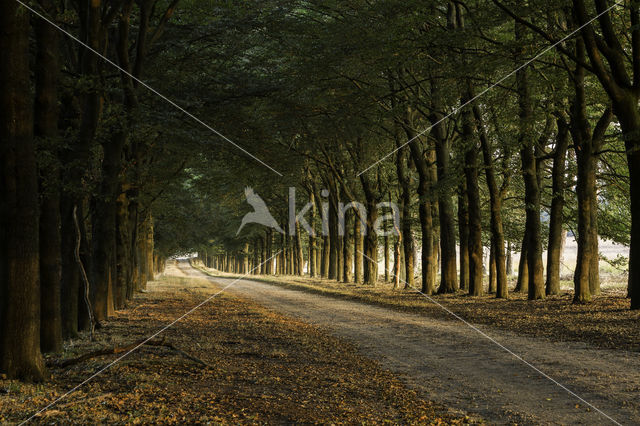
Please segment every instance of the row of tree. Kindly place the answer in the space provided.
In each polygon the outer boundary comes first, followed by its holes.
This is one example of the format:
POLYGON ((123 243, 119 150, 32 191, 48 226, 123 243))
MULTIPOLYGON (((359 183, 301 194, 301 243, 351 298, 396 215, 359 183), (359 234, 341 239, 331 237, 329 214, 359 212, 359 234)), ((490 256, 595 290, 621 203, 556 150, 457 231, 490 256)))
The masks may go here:
MULTIPOLYGON (((241 123, 245 132, 270 148, 261 158, 285 174, 285 180, 266 170, 256 180, 221 165, 215 173, 220 187, 213 189, 204 169, 193 168, 188 184, 220 212, 199 250, 228 259, 217 261, 227 269, 248 270, 248 262, 269 259, 276 245, 282 250, 279 271, 302 271, 300 257, 307 257, 309 273, 340 279, 377 282, 378 244, 398 246, 408 284, 413 285, 416 247, 420 247, 421 291, 447 293, 463 289, 474 295, 483 294, 483 251, 490 251, 489 290, 502 299, 508 296, 507 245, 521 252, 516 290, 526 292, 531 300, 560 293, 560 251, 568 229, 579 241, 574 283, 576 303, 585 303, 600 292, 598 236, 630 245, 628 291, 633 309, 640 308, 637 251, 633 249, 638 227, 634 173, 638 159, 638 97, 640 93, 640 29, 636 26, 638 7, 633 2, 613 3, 604 1, 512 2, 494 0, 473 2, 379 2, 373 5, 354 1, 331 1, 284 7, 272 13, 251 15, 250 28, 270 34, 258 46, 243 46, 241 57, 255 67, 253 84, 265 91, 282 82, 288 84, 264 98, 252 97, 252 124, 241 123), (329 189, 329 235, 300 242, 300 237, 275 237, 258 226, 238 240, 234 233, 243 211, 240 185, 251 183, 285 224, 288 220, 287 185, 305 189, 314 206, 310 219, 319 235, 320 188, 329 189), (401 207, 400 237, 391 242, 375 237, 376 205, 383 200, 395 201, 401 207), (359 225, 342 237, 337 231, 339 203, 362 202, 367 208, 366 237, 357 236, 359 225), (541 257, 547 247, 547 271, 541 257), (229 200, 230 187, 239 197, 229 200)), ((363 217, 354 211, 350 220, 355 223, 363 217)))
POLYGON ((0 7, 0 45, 4 52, 0 61, 0 132, 2 175, 0 187, 1 222, 0 233, 0 371, 9 377, 39 381, 48 377, 41 353, 61 351, 64 340, 76 338, 79 332, 99 327, 115 310, 125 307, 135 291, 143 288, 161 262, 153 248, 153 229, 150 203, 156 177, 150 167, 167 167, 167 161, 155 158, 163 149, 153 148, 163 136, 157 120, 143 119, 145 113, 140 107, 139 82, 148 52, 161 36, 177 2, 168 4, 158 1, 68 1, 42 0, 27 7, 15 1, 3 1, 0 7), (121 69, 114 69, 101 56, 111 58, 121 69), (135 34, 131 34, 133 16, 138 23, 135 34), (65 31, 78 40, 65 36, 65 31))
POLYGON ((218 266, 247 271, 284 249, 283 258, 264 273, 301 273, 306 262, 309 274, 376 284, 379 252, 395 254, 398 273, 412 285, 418 270, 423 291, 483 293, 483 252, 491 252, 489 291, 507 298, 507 247, 521 252, 517 288, 534 300, 559 291, 559 246, 567 229, 578 237, 579 251, 575 278, 575 302, 588 302, 598 291, 598 235, 632 247, 628 266, 631 308, 640 308, 640 222, 640 108, 640 28, 636 1, 541 1, 321 0, 317 1, 251 0, 242 2, 181 0, 38 0, 27 8, 10 0, 0 5, 0 51, 0 159, 2 163, 0 249, 0 371, 12 377, 43 379, 42 351, 59 351, 62 341, 103 322, 144 286, 165 257, 197 251, 208 254, 218 266), (243 187, 252 185, 286 229, 289 187, 304 191, 315 206, 307 217, 317 231, 315 236, 282 236, 252 224, 235 235, 245 209, 243 187), (400 205, 399 237, 380 237, 374 232, 378 203, 390 201, 400 205), (350 209, 345 234, 340 236, 337 218, 339 203, 362 202, 367 218, 350 209), (548 247, 547 272, 542 271, 543 247, 548 247))

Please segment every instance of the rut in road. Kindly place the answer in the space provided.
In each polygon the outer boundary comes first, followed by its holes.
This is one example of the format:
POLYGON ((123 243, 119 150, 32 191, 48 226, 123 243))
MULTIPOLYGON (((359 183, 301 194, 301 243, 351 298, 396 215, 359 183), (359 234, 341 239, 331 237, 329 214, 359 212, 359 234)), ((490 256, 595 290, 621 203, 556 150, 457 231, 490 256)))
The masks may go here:
MULTIPOLYGON (((482 336, 459 321, 443 321, 419 315, 395 311, 385 308, 288 289, 242 278, 226 291, 249 298, 273 310, 331 330, 336 335, 351 340, 366 356, 378 360, 386 368, 399 375, 406 383, 424 393, 425 397, 462 411, 478 415, 493 423, 609 424, 607 419, 482 336)), ((586 343, 559 343, 483 327, 479 328, 622 424, 640 424, 640 360, 637 353, 590 348, 586 343)), ((183 262, 180 267, 185 274, 201 278, 207 276, 183 262)), ((230 285, 234 278, 208 277, 210 281, 222 285, 230 285)))

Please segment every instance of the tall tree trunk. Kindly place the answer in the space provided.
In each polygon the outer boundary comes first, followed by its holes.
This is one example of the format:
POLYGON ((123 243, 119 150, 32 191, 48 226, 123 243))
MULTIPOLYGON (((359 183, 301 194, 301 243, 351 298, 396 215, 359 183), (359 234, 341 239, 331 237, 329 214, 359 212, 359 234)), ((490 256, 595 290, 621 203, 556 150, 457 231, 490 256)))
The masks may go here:
POLYGON ((353 282, 353 275, 352 271, 354 258, 353 253, 353 232, 354 212, 350 210, 345 215, 345 221, 343 241, 343 257, 344 261, 343 268, 343 282, 348 283, 353 282))
MULTIPOLYGON (((83 202, 86 189, 81 182, 85 181, 86 165, 89 160, 100 113, 100 86, 98 72, 97 55, 82 46, 78 53, 78 71, 90 84, 86 92, 81 95, 79 112, 80 120, 77 138, 72 140, 70 146, 64 150, 62 157, 65 172, 63 176, 63 187, 67 189, 62 195, 61 205, 62 269, 61 294, 63 338, 76 338, 79 329, 88 329, 88 315, 85 304, 80 295, 83 290, 78 265, 75 259, 76 232, 72 211, 77 207, 78 211, 77 216, 83 233, 81 253, 85 268, 91 270, 89 250, 84 232, 84 220, 86 209, 83 202)), ((87 17, 80 20, 80 39, 94 50, 100 51, 100 17, 101 1, 79 3, 80 16, 87 17)))
MULTIPOLYGON (((435 137, 435 149, 437 166, 438 196, 440 231, 441 263, 441 282, 437 293, 453 293, 457 291, 458 287, 457 271, 456 244, 452 195, 451 189, 452 185, 450 174, 450 142, 447 138, 446 130, 442 121, 434 127, 432 132, 435 137)), ((442 120, 439 104, 435 104, 433 122, 438 122, 442 120)), ((434 98, 438 95, 433 93, 435 85, 432 84, 432 95, 434 98)))
POLYGON ((273 251, 272 247, 273 239, 273 232, 270 228, 265 231, 265 274, 270 275, 274 273, 273 262, 274 264, 273 255, 273 251))
MULTIPOLYGON (((41 312, 40 343, 42 352, 58 352, 62 350, 61 287, 61 265, 60 170, 56 160, 50 160, 58 157, 56 141, 58 123, 57 90, 57 80, 59 71, 58 58, 58 39, 57 30, 45 21, 38 19, 35 23, 37 50, 35 66, 36 93, 34 114, 35 136, 42 140, 42 150, 48 153, 49 160, 40 165, 40 185, 41 201, 39 234, 40 240, 40 268, 41 312)), ((55 14, 55 8, 51 0, 42 0, 40 5, 50 14, 55 14)))
POLYGON ((399 138, 396 138, 397 146, 402 148, 397 152, 396 163, 396 171, 400 187, 401 209, 401 225, 402 240, 404 251, 404 268, 406 276, 405 279, 405 288, 415 288, 414 272, 415 268, 415 240, 413 235, 412 226, 411 196, 412 192, 410 182, 411 182, 407 165, 409 159, 407 154, 407 149, 402 147, 399 138))
POLYGON ((590 278, 590 268, 594 254, 592 251, 593 245, 591 240, 594 235, 590 232, 591 220, 591 211, 593 204, 591 200, 592 195, 588 185, 589 175, 595 173, 593 169, 593 163, 589 160, 592 155, 590 144, 585 144, 577 155, 578 159, 578 167, 576 191, 578 200, 577 208, 578 212, 578 245, 577 262, 574 277, 574 284, 575 288, 574 297, 574 303, 585 303, 591 301, 590 278))
POLYGON ((321 270, 321 274, 323 278, 329 278, 330 260, 330 235, 324 235, 322 241, 323 239, 322 255, 321 270))
POLYGON ((116 275, 115 269, 116 261, 116 233, 117 199, 119 194, 122 157, 126 139, 124 129, 119 129, 103 145, 103 154, 101 182, 98 196, 93 199, 92 224, 92 251, 93 255, 92 264, 93 268, 92 281, 92 306, 94 310, 96 321, 103 321, 113 314, 113 300, 108 296, 113 293, 114 282, 116 275))
POLYGON ((340 281, 342 274, 341 268, 342 246, 342 239, 339 233, 339 220, 338 215, 339 203, 340 201, 337 186, 333 176, 329 176, 328 185, 330 189, 329 198, 329 220, 330 242, 330 252, 329 275, 329 279, 337 280, 340 281))
POLYGON ((389 283, 390 277, 390 238, 388 233, 385 233, 385 236, 383 238, 384 263, 384 281, 389 283))
POLYGON ((363 229, 365 225, 362 220, 358 215, 354 216, 353 226, 354 258, 354 281, 357 285, 363 282, 363 252, 364 248, 363 235, 363 229))
POLYGON ((528 239, 527 246, 528 292, 529 299, 532 300, 544 298, 544 283, 543 279, 542 250, 540 232, 540 193, 536 181, 535 157, 533 152, 533 148, 530 146, 523 148, 521 152, 523 163, 523 169, 525 177, 526 226, 528 239))
POLYGON ((375 223, 377 219, 377 205, 372 185, 366 175, 362 174, 360 178, 365 196, 367 213, 366 228, 366 234, 364 237, 364 274, 363 278, 365 284, 373 286, 377 285, 378 273, 378 246, 377 235, 375 229, 375 223))
POLYGON ((522 244, 521 245, 520 256, 519 260, 517 281, 516 286, 514 290, 516 292, 528 293, 529 280, 528 265, 528 247, 529 241, 528 232, 525 226, 522 244))
POLYGON ((489 286, 489 293, 495 292, 497 298, 508 298, 508 287, 504 248, 505 244, 502 217, 502 205, 503 197, 496 180, 493 159, 493 155, 484 125, 481 111, 479 106, 474 105, 473 110, 474 116, 479 134, 485 169, 486 180, 490 198, 490 211, 491 217, 490 221, 491 233, 491 256, 489 286))
POLYGON ((459 242, 460 264, 460 290, 469 290, 469 218, 466 185, 464 183, 460 185, 458 197, 458 220, 459 242))
POLYGON ((495 253, 496 251, 495 244, 492 242, 490 246, 489 272, 488 293, 492 294, 496 293, 497 287, 497 278, 496 276, 497 272, 496 257, 495 253))
POLYGON ((628 283, 629 295, 631 299, 631 309, 640 309, 640 148, 640 136, 636 136, 640 133, 640 114, 637 114, 633 121, 627 119, 622 127, 624 132, 631 135, 636 135, 633 141, 626 141, 627 149, 627 158, 630 178, 632 223, 631 232, 631 241, 629 259, 629 274, 628 283))
POLYGON ((309 195, 310 202, 312 203, 311 214, 309 224, 313 232, 309 233, 308 239, 309 263, 309 276, 313 278, 318 275, 317 268, 318 270, 317 261, 317 252, 318 248, 317 247, 316 226, 317 208, 315 200, 315 184, 312 184, 311 189, 309 195))
POLYGON ((242 253, 242 269, 240 272, 243 274, 247 274, 249 271, 249 243, 245 242, 242 253))
MULTIPOLYGON (((473 130, 472 119, 472 112, 468 109, 463 110, 463 128, 462 133, 466 145, 464 157, 465 162, 464 169, 468 207, 469 238, 468 242, 469 264, 469 294, 476 296, 482 295, 484 291, 483 286, 483 256, 482 233, 482 223, 480 197, 478 182, 478 161, 477 156, 478 152, 473 130)), ((461 100, 465 103, 469 100, 465 97, 461 100)))
MULTIPOLYGON (((419 213, 422 235, 422 254, 421 258, 422 274, 421 291, 425 294, 429 295, 435 293, 435 278, 433 274, 433 263, 437 261, 433 244, 433 221, 431 181, 431 171, 428 164, 420 142, 416 136, 411 118, 412 114, 411 108, 407 108, 406 117, 402 125, 404 131, 411 142, 408 144, 413 162, 418 172, 419 181, 418 185, 419 205, 419 213)), ((404 237, 405 241, 405 261, 410 252, 406 250, 406 242, 408 235, 405 233, 404 237)), ((413 275, 413 271, 407 270, 407 277, 413 275)))
POLYGON ((640 12, 636 6, 628 7, 629 25, 632 43, 621 42, 613 28, 611 15, 613 11, 606 9, 607 3, 603 1, 595 1, 596 10, 601 14, 598 20, 602 32, 602 40, 595 35, 594 25, 587 25, 591 22, 583 0, 573 0, 573 10, 580 26, 587 53, 595 74, 611 100, 613 108, 621 126, 627 154, 627 162, 629 170, 631 219, 631 234, 628 287, 631 298, 631 309, 640 309, 640 112, 638 105, 640 94, 640 21, 640 12), (630 57, 633 67, 627 67, 625 59, 630 57), (633 84, 629 79, 629 70, 633 71, 633 84), (609 63, 605 65, 605 57, 609 63))
MULTIPOLYGON (((519 102, 519 108, 520 130, 519 139, 521 150, 522 167, 525 186, 526 227, 528 238, 527 250, 528 274, 528 299, 533 300, 545 297, 542 255, 540 211, 540 189, 538 181, 538 168, 534 149, 535 143, 532 130, 533 126, 533 115, 526 67, 516 72, 517 87, 519 102)), ((522 40, 522 29, 519 23, 516 27, 516 39, 522 40)))
MULTIPOLYGON (((435 283, 437 282, 439 269, 440 255, 440 240, 439 211, 439 207, 437 197, 433 197, 431 204, 432 224, 433 224, 432 231, 433 261, 430 263, 431 267, 430 271, 431 275, 430 281, 433 282, 435 293, 435 283)), ((437 173, 435 151, 434 149, 429 149, 427 153, 428 167, 432 191, 433 191, 433 188, 437 188, 437 173)))
POLYGON ((512 252, 511 243, 510 240, 507 244, 506 253, 506 273, 509 278, 512 274, 513 269, 512 264, 512 258, 513 260, 512 252))
MULTIPOLYGON (((419 211, 422 235, 422 282, 421 291, 425 294, 430 295, 435 293, 435 280, 432 272, 434 262, 436 262, 433 241, 433 225, 432 204, 428 197, 429 197, 428 183, 421 177, 419 184, 418 193, 420 197, 419 211)), ((407 269, 406 273, 408 278, 414 272, 407 269)), ((405 258, 409 255, 405 250, 405 258)))
POLYGON ((550 213, 549 228, 549 239, 547 255, 547 264, 546 295, 556 295, 560 294, 560 258, 561 256, 564 218, 563 214, 564 204, 565 179, 566 167, 566 154, 569 142, 569 129, 564 117, 557 117, 557 128, 556 145, 554 154, 552 174, 552 201, 550 213))
POLYGON ((39 224, 38 179, 33 131, 33 115, 29 77, 29 12, 16 2, 2 2, 0 9, 0 49, 3 53, 0 63, 0 159, 2 178, 0 182, 0 231, 2 239, 0 250, 0 370, 10 378, 42 381, 45 376, 44 362, 40 350, 39 224))
POLYGON ((123 186, 117 199, 116 236, 116 259, 117 273, 115 289, 115 305, 116 309, 121 309, 125 307, 129 292, 128 286, 133 278, 131 272, 133 268, 133 257, 131 248, 132 246, 132 239, 129 214, 129 201, 127 195, 127 187, 123 186))
MULTIPOLYGON (((577 237, 578 247, 576 266, 574 277, 574 303, 585 303, 591 300, 592 295, 599 293, 599 270, 597 210, 596 175, 597 150, 599 150, 606 130, 612 118, 612 109, 607 108, 598 122, 593 132, 587 113, 587 103, 585 89, 585 70, 579 63, 572 75, 572 80, 574 84, 574 97, 571 108, 571 124, 570 128, 576 154, 577 166, 576 192, 578 200, 578 233, 577 237)), ((583 60, 587 58, 583 40, 576 40, 576 55, 583 60)))
POLYGON ((402 280, 402 262, 403 262, 401 250, 402 250, 402 234, 396 227, 397 237, 394 244, 394 256, 393 279, 393 289, 400 289, 400 283, 402 280))
POLYGON ((296 275, 300 276, 304 275, 304 257, 301 238, 300 226, 299 222, 296 222, 295 248, 295 253, 297 269, 296 270, 296 275))

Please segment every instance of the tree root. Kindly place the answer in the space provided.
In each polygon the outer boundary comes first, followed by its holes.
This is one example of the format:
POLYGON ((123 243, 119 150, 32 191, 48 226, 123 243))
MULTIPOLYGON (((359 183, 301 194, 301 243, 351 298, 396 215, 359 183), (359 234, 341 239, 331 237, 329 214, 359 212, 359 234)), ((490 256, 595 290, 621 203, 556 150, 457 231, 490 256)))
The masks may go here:
POLYGON ((148 340, 144 338, 125 346, 116 346, 109 348, 105 348, 90 352, 77 357, 63 360, 54 361, 51 366, 63 368, 78 364, 84 361, 94 358, 102 356, 125 353, 134 349, 140 346, 145 346, 164 347, 170 349, 188 359, 205 367, 209 367, 210 365, 204 361, 176 347, 172 343, 167 342, 163 339, 157 340, 148 340))

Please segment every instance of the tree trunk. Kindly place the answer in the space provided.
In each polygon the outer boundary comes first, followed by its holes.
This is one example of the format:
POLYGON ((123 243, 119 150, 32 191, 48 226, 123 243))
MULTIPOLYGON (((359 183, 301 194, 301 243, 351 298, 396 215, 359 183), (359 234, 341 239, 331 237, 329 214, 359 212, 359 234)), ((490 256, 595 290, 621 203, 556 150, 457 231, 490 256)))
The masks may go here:
POLYGON ((390 240, 388 232, 386 232, 383 238, 384 264, 384 281, 389 283, 390 275, 390 240))
POLYGON ((2 237, 0 253, 0 370, 10 378, 41 381, 45 378, 44 362, 40 350, 39 224, 38 180, 33 131, 33 114, 29 76, 29 12, 16 2, 3 2, 0 6, 0 49, 3 53, 0 63, 0 159, 2 178, 0 182, 0 232, 2 237))
POLYGON ((350 210, 345 215, 345 221, 343 241, 343 282, 348 283, 353 282, 353 275, 352 271, 354 258, 353 253, 353 232, 354 212, 350 210))
MULTIPOLYGON (((521 149, 522 168, 525 187, 526 231, 528 238, 527 248, 528 276, 528 296, 529 300, 541 299, 545 296, 542 257, 540 210, 540 189, 538 181, 538 171, 532 129, 533 114, 526 69, 523 68, 516 73, 517 86, 519 102, 520 131, 519 138, 521 149)), ((516 25, 516 38, 520 39, 520 25, 516 25)))
MULTIPOLYGON (((467 145, 464 157, 465 162, 464 167, 468 204, 469 236, 468 244, 469 262, 469 295, 479 296, 483 294, 483 256, 482 233, 482 223, 480 199, 479 187, 478 185, 477 144, 474 139, 472 121, 472 112, 468 109, 463 110, 463 137, 467 145)), ((467 102, 466 97, 463 97, 463 102, 467 102)))
POLYGON ((245 242, 242 253, 242 269, 240 272, 243 274, 248 274, 249 272, 249 243, 245 242))
MULTIPOLYGON (((411 123, 411 110, 407 107, 407 115, 403 125, 403 129, 411 142, 408 144, 413 162, 418 172, 419 181, 418 185, 419 205, 419 213, 422 235, 422 254, 421 258, 422 270, 422 274, 421 291, 425 294, 430 295, 435 292, 435 278, 433 274, 433 263, 437 262, 433 245, 433 221, 431 183, 431 171, 425 157, 425 153, 419 141, 416 137, 413 125, 411 123)), ((404 233, 405 245, 405 262, 410 253, 406 248, 408 234, 404 233)), ((413 271, 406 270, 408 278, 413 275, 413 271)))
POLYGON ((458 218, 460 265, 460 290, 469 290, 469 218, 466 186, 463 182, 460 187, 458 197, 458 218))
POLYGON ((310 233, 308 238, 309 264, 309 276, 313 278, 318 275, 317 268, 317 238, 315 234, 316 226, 317 207, 315 201, 315 188, 312 187, 312 189, 309 195, 310 201, 312 204, 311 215, 309 224, 313 232, 310 233))
MULTIPOLYGON (((420 197, 419 211, 422 235, 422 281, 421 292, 427 295, 435 294, 435 280, 432 271, 432 264, 436 262, 433 243, 433 227, 432 204, 429 198, 428 183, 422 178, 420 178, 418 193, 420 197)), ((406 273, 408 277, 414 274, 412 270, 407 269, 406 273)), ((411 255, 405 251, 405 257, 411 255)))
MULTIPOLYGON (((40 187, 41 199, 39 236, 40 240, 40 272, 41 306, 40 345, 43 353, 50 352, 60 352, 62 347, 61 290, 61 262, 60 171, 55 160, 45 160, 40 166, 40 187)), ((37 46, 35 77, 36 96, 34 112, 35 136, 43 140, 42 150, 48 153, 51 158, 57 158, 59 153, 55 141, 58 131, 57 80, 59 71, 58 58, 58 39, 57 30, 45 21, 39 19, 34 22, 37 46)), ((49 13, 55 13, 55 8, 50 0, 43 0, 40 5, 49 13)))
POLYGON ((330 235, 324 235, 322 241, 323 239, 322 255, 321 270, 321 274, 323 278, 329 278, 330 258, 330 235))
POLYGON ((585 144, 577 154, 578 160, 578 173, 576 189, 578 201, 577 207, 578 215, 578 245, 577 262, 574 277, 574 284, 575 288, 574 297, 574 303, 585 303, 591 300, 590 279, 590 268, 594 254, 592 251, 593 245, 591 240, 594 235, 590 232, 591 220, 591 209, 593 205, 591 198, 591 193, 588 183, 589 175, 596 172, 592 169, 593 163, 589 160, 592 155, 590 144, 585 144))
POLYGON ((629 272, 628 285, 631 301, 631 309, 640 309, 640 148, 640 136, 640 114, 637 114, 633 123, 624 122, 623 127, 623 131, 628 134, 636 135, 634 139, 626 142, 628 152, 627 157, 631 186, 631 206, 632 218, 631 241, 629 260, 629 272))
POLYGON ((400 283, 402 280, 402 262, 403 262, 401 250, 402 250, 402 233, 397 230, 397 236, 396 240, 394 244, 394 257, 393 280, 393 289, 400 289, 400 283))
POLYGON ((358 216, 359 215, 355 215, 353 223, 353 231, 354 237, 353 236, 354 247, 354 283, 359 284, 363 282, 363 249, 364 251, 363 242, 363 227, 366 226, 358 216))
POLYGON ((366 201, 367 214, 366 227, 366 234, 364 237, 364 283, 373 286, 377 285, 378 273, 378 246, 377 235, 375 229, 375 224, 378 214, 375 196, 370 182, 363 173, 360 177, 366 201))
POLYGON ((301 238, 300 226, 298 222, 296 222, 295 248, 296 264, 297 264, 296 275, 300 276, 304 275, 304 257, 301 238))
MULTIPOLYGON (((440 123, 434 127, 432 132, 435 137, 435 147, 437 167, 437 178, 439 186, 438 193, 440 232, 441 262, 441 282, 437 293, 453 293, 457 291, 458 287, 457 270, 456 247, 456 240, 454 224, 453 203, 452 201, 450 177, 450 142, 447 140, 446 133, 443 123, 440 123)), ((436 114, 432 120, 441 121, 441 114, 436 114)))
POLYGON ((336 183, 331 175, 328 181, 330 189, 329 198, 329 218, 330 246, 329 279, 341 281, 342 272, 340 269, 341 264, 340 259, 342 255, 341 250, 342 250, 341 239, 339 232, 338 208, 339 200, 336 183))
POLYGON ((640 137, 640 111, 638 107, 640 70, 637 66, 640 62, 640 26, 640 12, 635 6, 628 9, 630 20, 631 43, 621 42, 612 27, 612 12, 606 9, 606 2, 600 1, 595 2, 597 11, 602 15, 598 20, 602 33, 602 44, 597 37, 593 25, 589 25, 589 17, 583 0, 573 0, 573 10, 581 29, 583 41, 595 74, 611 100, 613 108, 621 126, 626 149, 629 172, 631 219, 631 241, 630 246, 628 287, 631 298, 631 309, 640 309, 640 137), (629 58, 634 66, 630 68, 626 66, 624 58, 629 58), (632 83, 627 72, 632 69, 634 73, 632 83), (605 65, 605 57, 610 64, 605 65))
POLYGON ((406 288, 415 288, 414 272, 415 268, 415 241, 412 228, 411 193, 412 195, 409 172, 407 166, 409 159, 407 156, 407 149, 402 147, 399 138, 396 138, 397 146, 400 147, 396 157, 396 171, 400 185, 401 217, 401 228, 404 257, 404 269, 406 276, 404 282, 406 288))
POLYGON ((492 294, 496 293, 497 289, 497 280, 496 273, 497 275, 496 254, 495 256, 496 249, 493 241, 490 246, 489 272, 488 293, 492 294))
POLYGON ((92 251, 93 255, 92 294, 92 306, 94 310, 96 322, 105 320, 114 313, 108 308, 112 302, 109 298, 115 276, 116 219, 120 169, 123 149, 125 144, 126 135, 118 130, 103 146, 104 157, 102 163, 102 180, 99 195, 93 199, 94 203, 92 217, 92 251))
POLYGON ((564 204, 565 179, 566 167, 566 154, 569 142, 568 126, 563 117, 556 120, 557 124, 557 132, 552 173, 552 201, 550 213, 549 228, 549 239, 547 255, 547 266, 546 295, 556 295, 560 294, 560 255, 561 257, 564 218, 563 214, 564 204))
MULTIPOLYGON (((589 231, 591 232, 591 251, 592 255, 590 264, 589 265, 589 285, 592 296, 599 295, 600 293, 599 258, 598 213, 598 202, 596 178, 598 157, 594 154, 590 160, 594 163, 592 168, 593 172, 589 176, 588 184, 591 203, 591 214, 590 227, 589 231)), ((594 143, 594 150, 599 150, 594 143)))
MULTIPOLYGON (((574 97, 571 109, 571 124, 570 128, 576 154, 577 166, 576 192, 578 200, 578 233, 577 237, 578 249, 576 267, 574 275, 574 303, 585 303, 591 300, 592 295, 599 293, 599 266, 598 243, 596 177, 597 161, 597 152, 600 148, 605 132, 612 118, 612 109, 607 108, 598 122, 593 132, 587 112, 587 103, 585 89, 585 70, 581 65, 577 65, 572 77, 574 85, 574 97)), ((583 60, 587 58, 583 40, 576 40, 576 55, 583 60)))
POLYGON ((544 289, 541 240, 540 235, 540 193, 537 184, 535 158, 533 151, 533 147, 529 146, 523 148, 521 152, 525 185, 526 224, 528 240, 527 245, 528 292, 529 299, 532 300, 544 298, 544 289))
POLYGON ((491 233, 491 255, 489 283, 489 293, 495 292, 497 298, 508 298, 508 289, 507 274, 505 262, 505 249, 504 234, 502 216, 502 208, 503 196, 497 184, 493 162, 493 155, 484 125, 480 108, 478 105, 474 105, 473 112, 480 138, 481 146, 485 168, 485 172, 490 201, 490 211, 491 217, 490 221, 491 233))
POLYGON ((513 272, 512 261, 512 253, 511 242, 507 242, 506 255, 506 273, 509 278, 512 274, 513 272))
POLYGON ((270 275, 274 273, 273 262, 274 264, 273 255, 273 251, 272 247, 273 241, 273 230, 269 229, 265 231, 265 262, 266 260, 265 269, 265 274, 270 275))
POLYGON ((528 234, 526 228, 525 228, 520 254, 518 269, 518 273, 516 286, 514 290, 515 292, 519 292, 528 293, 529 274, 528 271, 528 252, 527 248, 529 243, 528 240, 529 239, 528 234))
POLYGON ((133 268, 132 241, 129 213, 129 201, 127 195, 127 187, 123 186, 117 199, 116 236, 116 261, 117 273, 115 289, 115 305, 116 309, 121 309, 126 306, 126 301, 129 297, 129 287, 133 278, 131 272, 133 268))

